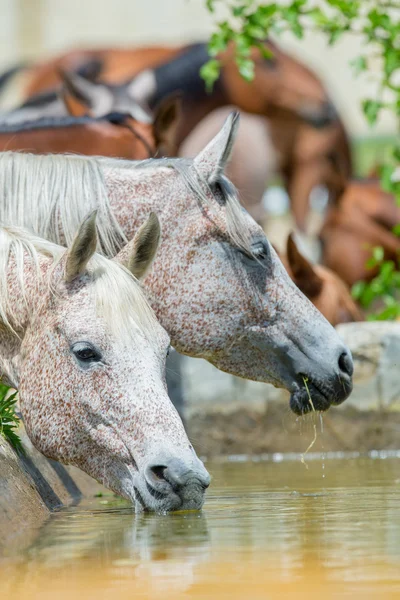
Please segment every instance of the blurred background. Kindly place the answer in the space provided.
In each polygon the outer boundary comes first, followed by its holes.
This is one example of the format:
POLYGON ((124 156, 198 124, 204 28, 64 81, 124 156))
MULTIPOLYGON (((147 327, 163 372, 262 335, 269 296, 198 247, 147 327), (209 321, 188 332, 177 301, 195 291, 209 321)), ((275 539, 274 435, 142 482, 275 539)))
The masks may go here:
MULTIPOLYGON (((34 63, 47 60, 73 49, 179 45, 208 41, 217 21, 224 18, 223 9, 227 2, 216 3, 222 12, 212 15, 207 11, 206 0, 43 0, 0 0, 0 73, 20 62, 34 63)), ((170 395, 185 417, 189 430, 196 440, 207 438, 208 449, 217 454, 252 450, 257 453, 275 450, 302 450, 304 445, 295 422, 282 424, 282 401, 287 403, 286 394, 261 383, 249 382, 221 372, 203 361, 173 354, 169 363, 170 395), (229 430, 226 415, 228 409, 232 414, 229 430)), ((357 78, 349 62, 369 52, 356 34, 345 35, 331 48, 322 34, 308 33, 302 41, 288 34, 279 38, 279 46, 315 72, 327 88, 329 98, 337 109, 350 137, 354 156, 354 167, 344 183, 351 188, 353 176, 366 178, 363 183, 372 189, 373 207, 392 205, 395 199, 381 193, 371 171, 384 161, 385 154, 392 144, 397 125, 394 115, 383 110, 375 127, 369 127, 361 108, 361 100, 377 98, 376 75, 382 71, 382 65, 368 61, 368 70, 357 78)), ((392 336, 393 323, 384 329, 378 326, 370 337, 357 336, 362 325, 355 322, 341 332, 354 353, 362 357, 357 367, 357 389, 348 403, 349 411, 337 413, 337 428, 332 427, 332 440, 326 440, 326 448, 337 449, 399 447, 394 430, 382 427, 376 433, 376 413, 400 398, 399 384, 388 377, 393 365, 392 346, 379 336, 392 336), (368 411, 368 417, 361 421, 354 409, 368 411), (340 432, 346 431, 348 426, 350 440, 346 445, 340 432), (355 422, 360 423, 359 435, 354 433, 355 422), (372 347, 372 358, 362 362, 372 347)), ((250 197, 250 187, 240 186, 233 176, 261 157, 261 191, 258 200, 265 212, 257 219, 277 248, 284 253, 289 232, 295 229, 295 220, 290 211, 289 195, 281 184, 284 178, 271 157, 271 138, 275 144, 277 164, 281 158, 279 144, 285 137, 280 128, 274 139, 270 130, 266 131, 265 157, 258 149, 249 151, 249 140, 253 143, 265 123, 264 117, 252 116, 259 120, 248 139, 241 143, 243 151, 235 165, 240 167, 230 176, 239 189, 243 205, 250 197)), ((307 229, 297 232, 297 243, 304 256, 317 263, 325 246, 319 232, 326 221, 327 189, 315 183, 309 198, 312 209, 307 229)), ((331 317, 325 314, 332 324, 360 320, 358 311, 356 319, 346 308, 353 303, 349 288, 329 274, 336 296, 325 292, 325 299, 337 301, 338 311, 331 317)), ((6 87, 0 98, 0 113, 21 103, 25 74, 21 72, 6 87)), ((350 219, 345 211, 341 223, 357 225, 361 215, 376 232, 382 233, 382 220, 371 224, 370 214, 363 215, 360 206, 365 208, 364 193, 359 200, 357 188, 353 197, 350 193, 349 206, 354 203, 350 219)), ((290 163, 294 154, 299 175, 305 170, 302 149, 294 153, 290 141, 285 147, 290 163)), ((181 151, 181 156, 193 156, 213 137, 211 133, 194 153, 181 151)), ((312 156, 316 163, 322 158, 319 144, 312 156)), ((358 245, 358 253, 364 252, 367 246, 363 238, 358 245)), ((342 242, 336 245, 338 258, 344 255, 342 242)), ((257 180, 249 167, 249 181, 253 183, 257 180)), ((359 276, 345 283, 349 286, 363 278, 359 276)), ((206 102, 195 90, 194 98, 200 102, 206 102)), ((18 137, 12 133, 4 148, 18 137)), ((396 412, 396 427, 400 427, 400 412, 396 412)), ((379 243, 368 239, 368 249, 379 243)), ((340 202, 338 208, 346 211, 347 204, 340 202)), ((219 116, 218 130, 224 118, 219 116)), ((77 152, 69 147, 64 152, 77 152)), ((341 271, 332 269, 342 278, 341 271)), ((377 296, 384 294, 379 287, 377 296)), ((366 259, 357 261, 363 266, 366 259)), ((368 272, 367 281, 374 275, 368 272)), ((400 317, 400 303, 397 308, 400 317)))
MULTIPOLYGON (((0 70, 4 69, 20 60, 44 58, 73 47, 141 45, 146 44, 181 44, 186 42, 205 41, 213 30, 213 18, 206 9, 204 0, 114 0, 110 3, 106 0, 18 0, 0 0, 0 70)), ((299 41, 287 36, 279 39, 283 48, 294 52, 295 56, 314 69, 326 84, 335 103, 339 109, 350 133, 360 140, 371 135, 386 138, 394 131, 394 117, 388 114, 383 115, 376 127, 371 131, 360 109, 360 99, 374 96, 375 88, 373 74, 355 78, 348 62, 361 53, 360 40, 356 35, 339 42, 331 49, 322 35, 314 33, 299 41)), ((9 92, 7 102, 14 101, 18 81, 9 92)))

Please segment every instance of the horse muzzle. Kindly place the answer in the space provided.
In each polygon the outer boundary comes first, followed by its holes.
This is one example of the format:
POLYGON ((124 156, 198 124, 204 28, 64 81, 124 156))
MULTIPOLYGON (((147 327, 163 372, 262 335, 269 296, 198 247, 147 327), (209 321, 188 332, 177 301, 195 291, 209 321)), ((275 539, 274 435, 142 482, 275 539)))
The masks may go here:
POLYGON ((161 456, 146 466, 142 474, 140 487, 135 487, 136 499, 144 510, 149 510, 162 513, 178 510, 200 510, 204 504, 205 492, 210 483, 210 476, 200 460, 196 459, 188 464, 182 459, 176 457, 170 458, 161 456))
POLYGON ((304 120, 304 122, 316 129, 321 129, 329 126, 336 122, 338 118, 338 114, 334 105, 329 102, 326 102, 317 107, 309 105, 301 106, 298 112, 299 116, 304 120))
POLYGON ((326 411, 333 405, 338 405, 345 401, 351 393, 353 386, 352 382, 353 368, 353 363, 351 355, 348 351, 341 354, 338 361, 338 372, 328 380, 320 381, 316 377, 312 378, 305 374, 299 373, 296 389, 291 393, 290 402, 290 407, 293 412, 298 415, 303 415, 313 411, 326 411))

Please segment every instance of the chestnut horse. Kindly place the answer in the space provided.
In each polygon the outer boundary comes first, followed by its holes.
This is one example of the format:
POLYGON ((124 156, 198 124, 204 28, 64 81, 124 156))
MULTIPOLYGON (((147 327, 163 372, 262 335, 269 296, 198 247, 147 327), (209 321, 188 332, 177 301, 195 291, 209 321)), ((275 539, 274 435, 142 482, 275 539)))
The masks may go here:
MULTIPOLYGON (((132 501, 137 509, 165 510, 201 508, 210 477, 190 444, 180 420, 168 397, 165 386, 165 363, 170 338, 157 321, 134 275, 141 278, 151 265, 159 244, 160 230, 158 219, 153 214, 114 261, 95 253, 98 242, 95 211, 84 219, 67 250, 24 231, 13 228, 0 228, 0 358, 2 377, 19 391, 20 406, 27 432, 35 447, 47 457, 77 466, 118 494, 132 501)), ((78 197, 83 205, 86 192, 83 187, 78 197)))
POLYGON ((322 248, 321 262, 334 271, 350 286, 360 280, 370 280, 378 273, 376 268, 371 269, 366 266, 367 261, 371 256, 372 247, 379 246, 383 247, 385 259, 397 262, 400 252, 400 238, 393 233, 394 226, 400 223, 400 208, 397 204, 394 196, 382 190, 378 181, 368 180, 351 181, 343 187, 342 193, 338 201, 329 206, 320 234, 322 248))
POLYGON ((0 212, 3 222, 24 225, 46 238, 68 243, 82 213, 94 208, 99 210, 98 228, 103 251, 112 257, 132 234, 150 210, 159 214, 163 229, 163 239, 154 268, 146 279, 146 287, 150 301, 160 321, 169 333, 174 347, 181 353, 204 358, 220 369, 245 378, 272 383, 291 390, 291 409, 299 414, 311 411, 309 396, 303 380, 307 377, 315 409, 324 410, 345 400, 351 391, 353 367, 350 353, 333 328, 291 281, 262 230, 240 206, 233 187, 223 174, 233 143, 237 127, 237 115, 231 115, 220 132, 195 159, 164 159, 133 162, 108 158, 55 155, 42 156, 14 153, 0 153, 0 212))
POLYGON ((115 113, 101 118, 83 117, 64 117, 42 118, 36 121, 19 123, 12 125, 0 124, 0 151, 24 151, 36 153, 77 153, 87 155, 96 155, 116 157, 130 159, 143 159, 153 157, 157 151, 152 124, 137 122, 128 115, 122 115, 115 113))
POLYGON ((287 250, 286 255, 279 253, 281 259, 290 276, 299 289, 304 293, 331 324, 335 326, 340 323, 360 321, 364 320, 363 314, 353 299, 347 286, 343 280, 329 268, 321 265, 314 265, 304 257, 297 247, 293 234, 289 234, 287 241, 287 250))
POLYGON ((92 155, 111 156, 138 160, 155 156, 159 152, 166 154, 173 153, 175 148, 176 128, 179 116, 180 102, 178 98, 168 98, 159 105, 153 116, 141 109, 135 109, 134 104, 129 107, 138 116, 134 119, 130 113, 122 112, 115 106, 113 112, 95 115, 90 105, 82 97, 71 92, 66 78, 62 87, 54 97, 52 107, 44 110, 41 104, 35 101, 27 103, 20 108, 2 114, 0 120, 0 150, 26 150, 38 153, 62 153, 71 152, 92 155))
MULTIPOLYGON (((81 53, 82 60, 95 58, 103 63, 101 85, 92 83, 76 74, 74 84, 79 92, 88 98, 92 106, 100 105, 108 111, 115 110, 116 103, 126 106, 133 100, 153 108, 170 93, 181 92, 183 96, 183 114, 177 134, 178 146, 201 120, 214 109, 227 105, 234 105, 244 111, 269 118, 270 135, 278 156, 280 169, 289 196, 293 201, 293 213, 298 226, 304 230, 310 192, 316 185, 325 184, 334 200, 335 188, 332 182, 335 176, 335 164, 341 160, 348 179, 352 174, 351 152, 344 127, 321 82, 309 69, 269 41, 264 45, 271 53, 271 58, 265 59, 259 50, 254 49, 251 54, 255 62, 255 79, 247 83, 238 73, 232 46, 219 57, 222 63, 221 77, 216 83, 211 94, 207 93, 204 83, 199 74, 200 67, 209 59, 206 44, 202 43, 178 48, 157 48, 87 51, 81 53)), ((56 68, 76 68, 79 62, 79 53, 61 56, 38 68, 36 76, 33 70, 29 93, 42 91, 55 81, 56 68)), ((50 111, 50 104, 44 104, 43 108, 50 111)))

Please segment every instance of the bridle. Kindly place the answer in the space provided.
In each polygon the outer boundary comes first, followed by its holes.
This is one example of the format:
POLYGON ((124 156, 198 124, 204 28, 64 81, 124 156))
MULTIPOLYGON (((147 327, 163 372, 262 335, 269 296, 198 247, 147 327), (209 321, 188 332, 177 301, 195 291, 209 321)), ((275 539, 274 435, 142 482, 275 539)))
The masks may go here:
POLYGON ((132 124, 127 121, 127 119, 133 119, 129 113, 123 113, 113 112, 103 117, 112 124, 122 126, 129 130, 144 146, 148 154, 148 158, 156 158, 157 151, 153 149, 147 141, 135 128, 132 124))

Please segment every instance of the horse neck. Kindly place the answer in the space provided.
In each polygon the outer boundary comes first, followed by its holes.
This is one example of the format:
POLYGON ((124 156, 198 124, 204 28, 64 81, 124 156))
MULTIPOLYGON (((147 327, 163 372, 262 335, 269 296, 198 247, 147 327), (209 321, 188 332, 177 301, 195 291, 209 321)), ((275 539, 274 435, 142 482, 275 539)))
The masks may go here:
MULTIPOLYGON (((10 260, 7 272, 6 285, 8 300, 8 304, 12 306, 13 320, 12 329, 4 323, 0 323, 0 381, 17 388, 19 384, 20 372, 20 351, 26 333, 36 314, 40 300, 45 294, 44 285, 38 282, 36 268, 29 259, 24 262, 23 277, 25 289, 23 294, 18 278, 16 265, 14 260, 10 260)), ((42 274, 49 266, 49 260, 39 257, 39 263, 42 274)), ((10 320, 10 314, 6 315, 10 320)))

